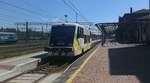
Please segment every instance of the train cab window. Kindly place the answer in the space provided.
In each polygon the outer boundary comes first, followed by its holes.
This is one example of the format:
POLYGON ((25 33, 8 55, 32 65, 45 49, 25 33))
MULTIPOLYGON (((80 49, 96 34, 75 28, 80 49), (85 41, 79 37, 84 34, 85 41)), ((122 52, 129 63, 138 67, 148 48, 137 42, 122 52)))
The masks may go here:
POLYGON ((72 26, 67 25, 69 26, 63 25, 59 25, 57 26, 52 26, 51 34, 50 43, 51 46, 72 46, 73 45, 73 41, 74 37, 75 28, 76 27, 72 26))

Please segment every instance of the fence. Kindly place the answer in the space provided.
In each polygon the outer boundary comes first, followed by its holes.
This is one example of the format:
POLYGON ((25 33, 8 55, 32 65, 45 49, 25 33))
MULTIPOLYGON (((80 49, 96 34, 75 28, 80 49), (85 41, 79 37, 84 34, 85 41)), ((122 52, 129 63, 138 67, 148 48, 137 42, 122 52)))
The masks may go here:
POLYGON ((19 39, 28 41, 29 40, 38 40, 36 39, 40 40, 43 39, 41 40, 45 39, 44 40, 48 39, 49 34, 50 30, 50 25, 46 24, 42 24, 38 23, 37 24, 33 24, 30 22, 26 22, 24 23, 18 23, 16 24, 17 28, 16 27, 16 32, 19 38, 19 39))

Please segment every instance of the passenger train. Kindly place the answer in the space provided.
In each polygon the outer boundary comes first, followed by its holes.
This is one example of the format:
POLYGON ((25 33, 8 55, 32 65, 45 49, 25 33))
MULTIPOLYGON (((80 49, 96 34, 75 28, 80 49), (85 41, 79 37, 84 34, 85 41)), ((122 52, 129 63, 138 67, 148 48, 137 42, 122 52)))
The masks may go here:
POLYGON ((93 38, 90 38, 95 36, 92 36, 92 32, 86 27, 82 25, 75 23, 60 23, 62 24, 58 24, 52 25, 50 36, 49 42, 49 46, 45 48, 45 52, 46 51, 50 54, 48 55, 55 56, 77 56, 83 53, 89 49, 95 44, 101 41, 100 40, 97 36, 97 39, 93 38), (92 40, 93 39, 95 40, 92 40))
POLYGON ((17 42, 18 39, 16 33, 4 32, 0 32, 0 43, 8 43, 17 42))

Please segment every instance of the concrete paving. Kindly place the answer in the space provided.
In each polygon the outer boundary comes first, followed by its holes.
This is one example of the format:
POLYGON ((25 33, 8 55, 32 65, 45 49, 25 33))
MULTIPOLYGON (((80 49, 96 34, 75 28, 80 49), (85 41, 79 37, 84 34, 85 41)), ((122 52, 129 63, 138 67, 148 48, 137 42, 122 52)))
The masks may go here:
POLYGON ((32 70, 36 68, 38 63, 38 59, 28 58, 27 59, 19 60, 11 62, 5 63, 2 64, 5 65, 7 65, 5 66, 1 67, 0 70, 0 71, 4 71, 0 73, 0 82, 1 82, 8 79, 20 74, 24 72, 26 72, 30 70, 32 70), (8 66, 8 65, 12 66, 12 68, 6 69, 6 66, 8 66))
POLYGON ((62 74, 62 75, 52 82, 55 83, 66 83, 66 79, 67 81, 70 77, 80 66, 90 55, 92 52, 93 54, 93 52, 97 47, 98 46, 94 47, 94 48, 90 50, 82 56, 72 63, 62 74))
POLYGON ((110 44, 103 47, 99 46, 98 49, 98 50, 90 60, 81 71, 77 77, 76 76, 72 83, 150 83, 150 78, 149 80, 150 74, 150 54, 150 50, 149 52, 150 47, 148 46, 129 45, 123 45, 113 46, 115 47, 109 46, 110 44))
POLYGON ((33 83, 35 81, 33 80, 12 80, 8 82, 5 83, 33 83))
POLYGON ((0 82, 2 82, 6 80, 22 73, 27 71, 35 69, 37 66, 39 61, 38 57, 37 59, 33 58, 30 57, 32 57, 42 55, 44 55, 48 52, 39 52, 31 54, 30 54, 17 57, 10 58, 2 60, 0 60, 0 82))
POLYGON ((58 72, 60 73, 55 73, 48 76, 39 82, 37 83, 53 83, 53 81, 54 81, 59 77, 61 76, 63 72, 58 72))
POLYGON ((33 83, 38 80, 44 76, 46 75, 43 74, 24 74, 11 80, 5 83, 33 83))
POLYGON ((0 62, 1 63, 13 62, 14 61, 23 59, 33 57, 38 55, 47 54, 47 52, 41 51, 39 52, 33 53, 25 55, 18 56, 4 59, 1 59, 0 62))

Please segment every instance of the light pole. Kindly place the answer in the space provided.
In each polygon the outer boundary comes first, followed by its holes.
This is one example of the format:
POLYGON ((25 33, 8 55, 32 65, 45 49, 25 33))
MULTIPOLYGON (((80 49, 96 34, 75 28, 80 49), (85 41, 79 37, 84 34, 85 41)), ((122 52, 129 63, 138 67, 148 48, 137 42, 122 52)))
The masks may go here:
POLYGON ((75 13, 76 17, 76 24, 78 21, 78 13, 75 13))
POLYGON ((63 15, 65 16, 65 21, 67 24, 68 20, 67 19, 68 15, 67 14, 63 15))
MULTIPOLYGON (((150 17, 148 15, 148 45, 150 42, 150 17)), ((150 0, 149 1, 149 15, 150 13, 150 0)))
POLYGON ((149 12, 150 10, 150 0, 149 1, 149 12))

